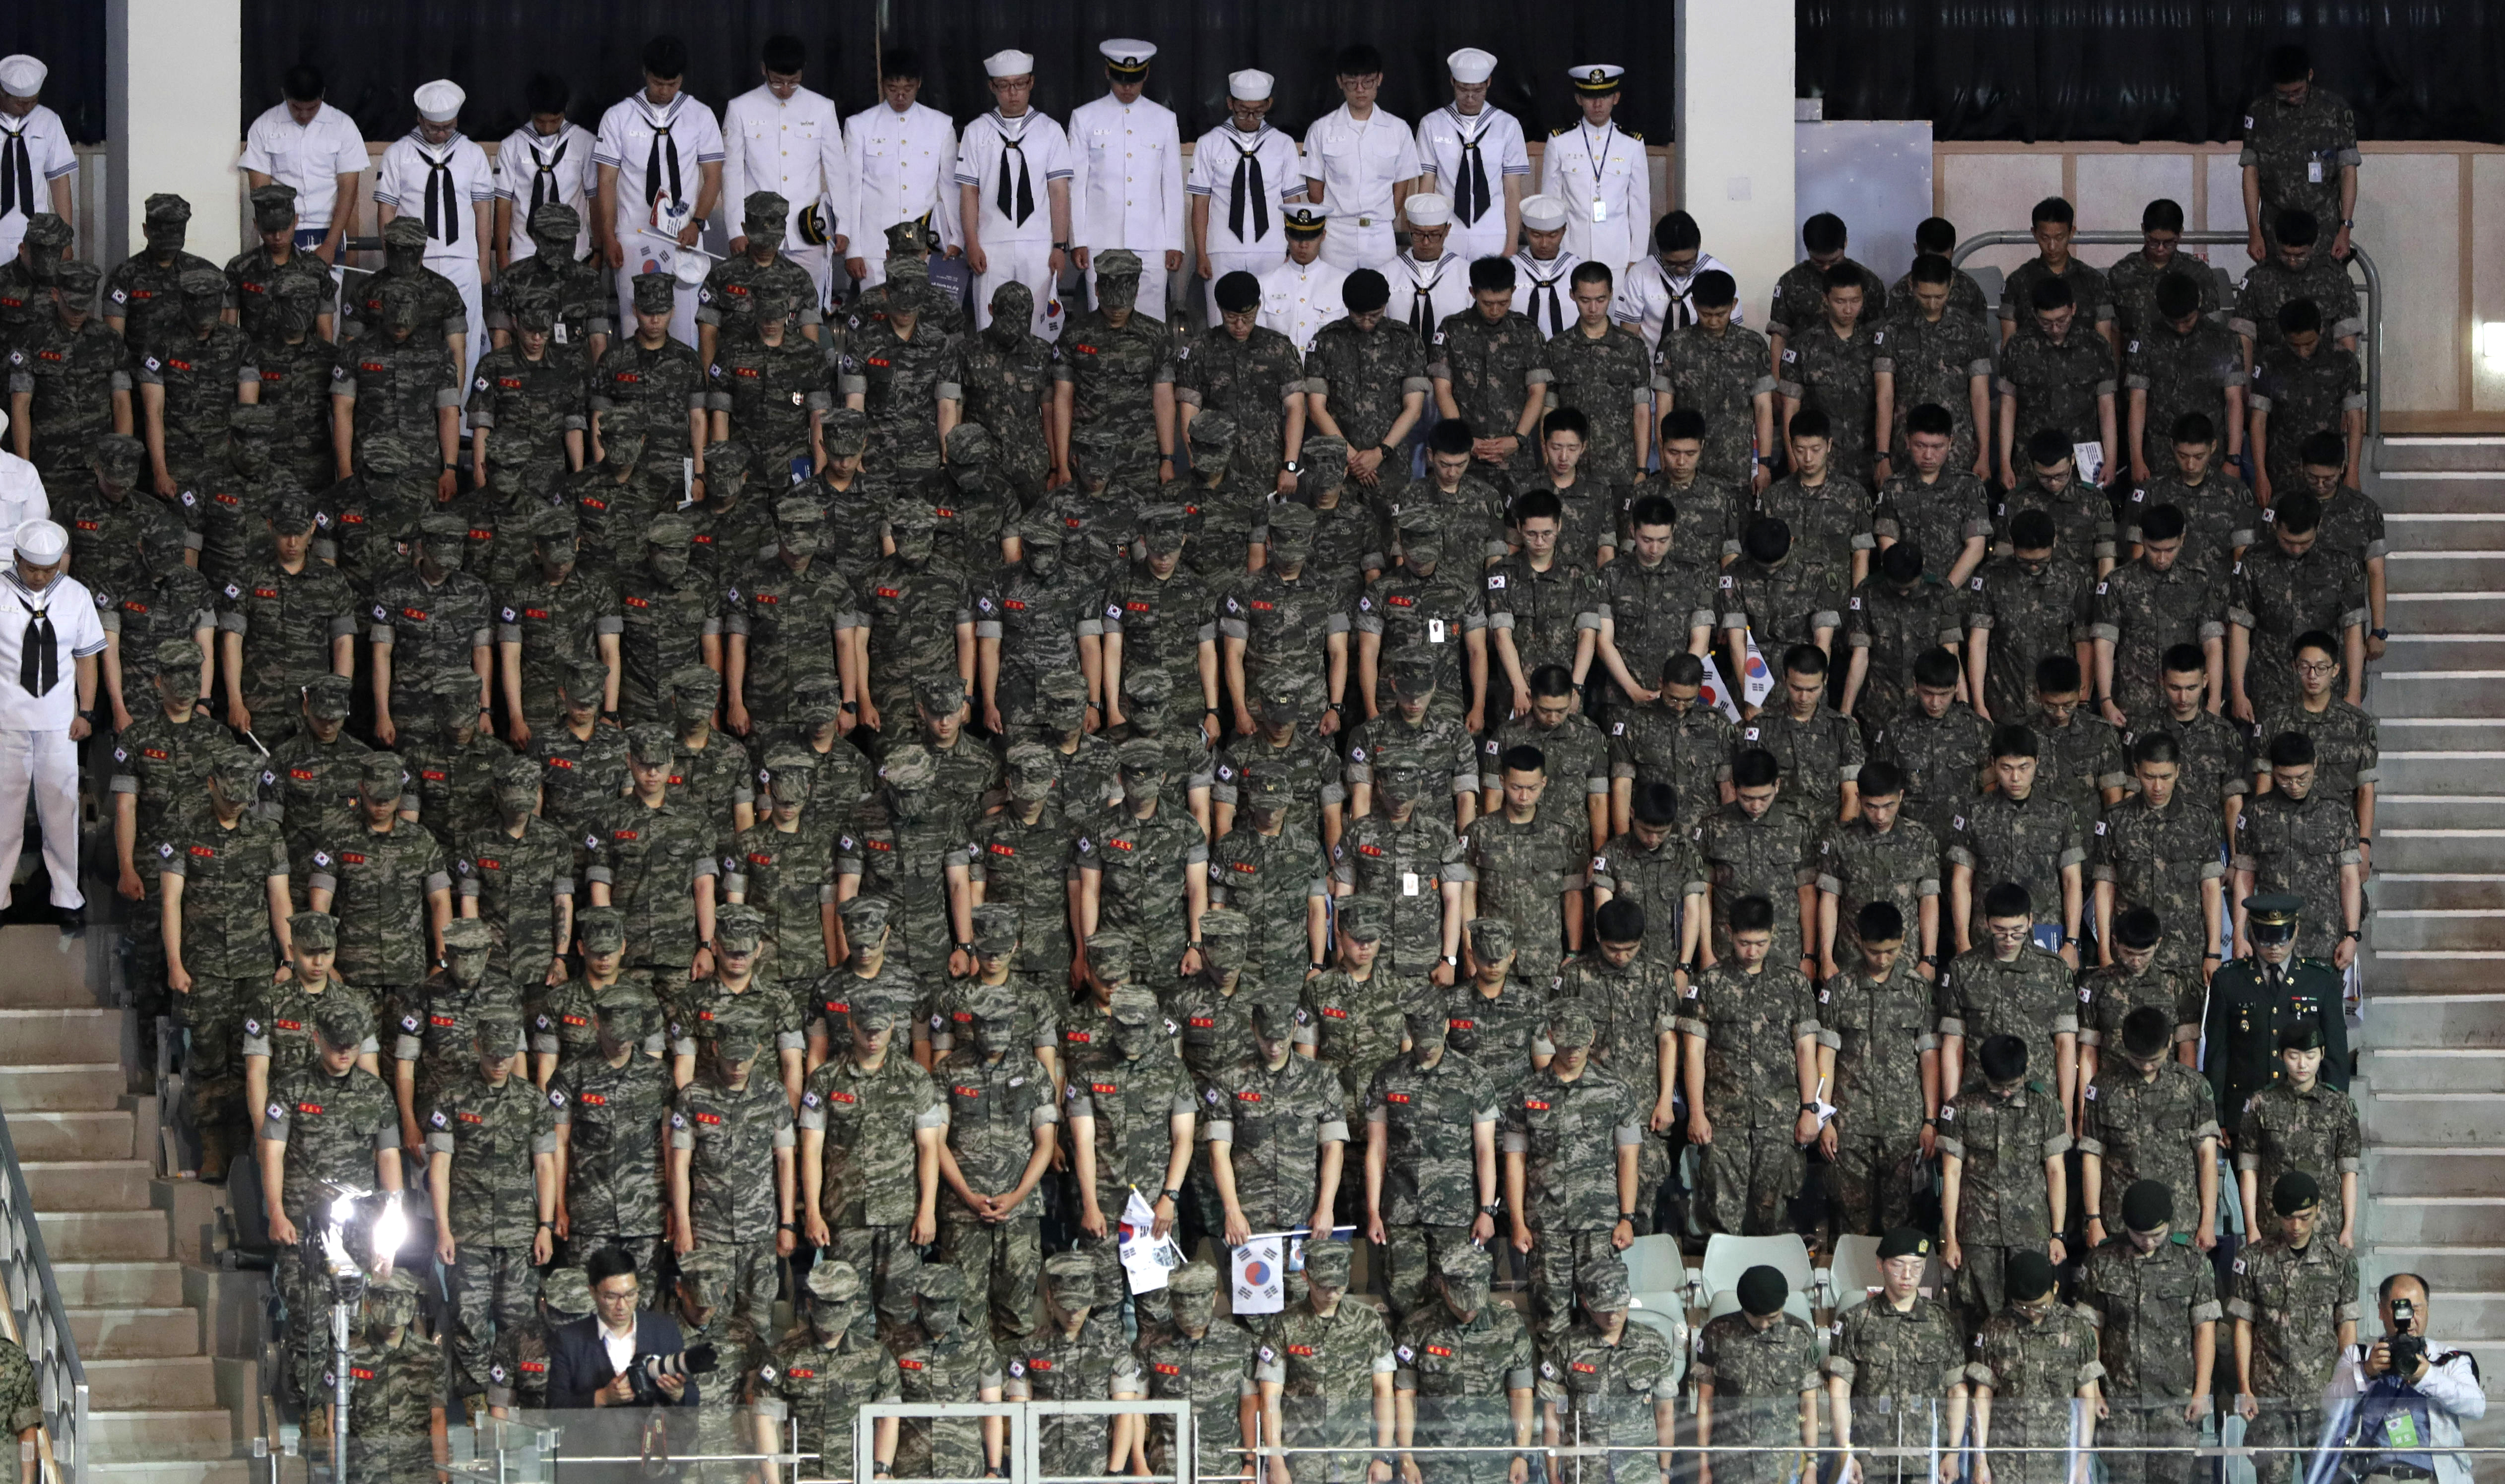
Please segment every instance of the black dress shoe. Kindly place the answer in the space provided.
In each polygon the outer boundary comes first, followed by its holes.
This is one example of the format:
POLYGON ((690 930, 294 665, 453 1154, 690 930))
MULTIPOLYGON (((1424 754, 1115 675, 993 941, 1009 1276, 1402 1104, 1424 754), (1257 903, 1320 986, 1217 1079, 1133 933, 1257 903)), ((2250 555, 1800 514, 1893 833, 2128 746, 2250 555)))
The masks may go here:
POLYGON ((87 927, 87 909, 83 906, 58 909, 59 931, 64 937, 78 937, 83 936, 87 927))

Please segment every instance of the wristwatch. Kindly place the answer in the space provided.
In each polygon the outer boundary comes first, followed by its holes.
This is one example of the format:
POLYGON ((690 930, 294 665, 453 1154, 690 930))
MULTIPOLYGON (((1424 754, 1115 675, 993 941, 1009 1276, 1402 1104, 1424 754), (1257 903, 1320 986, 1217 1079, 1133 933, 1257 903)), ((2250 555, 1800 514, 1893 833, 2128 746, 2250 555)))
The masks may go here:
POLYGON ((1479 1208, 1480 1213, 1493 1219, 1500 1214, 1501 1208, 1500 1202, 1491 1201, 1482 1204, 1479 1208))
POLYGON ((1439 960, 1445 967, 1459 969, 1459 959, 1457 955, 1447 954, 1441 956, 1439 960))
POLYGON ((1278 468, 1280 472, 1294 474, 1301 474, 1304 466, 1297 460, 1289 459, 1282 461, 1278 468))
POLYGON ((2377 627, 2369 630, 2370 637, 2380 640, 2387 640, 2389 636, 2388 628, 2377 627))
POLYGON ((1806 1113, 1815 1113, 1818 1105, 1814 1102, 1804 1102, 1799 1105, 1799 1111, 1806 1113))
POLYGON ((2358 929, 2350 929, 2344 933, 2343 937, 2349 940, 2362 940, 2362 931, 2358 929))
POLYGON ((1168 1187, 1161 1192, 1161 1198, 1168 1201, 1178 1201, 1181 1193, 1180 1189, 1168 1187))
POLYGON ((1623 1211, 1618 1214, 1617 1220, 1631 1225, 1637 1222, 1638 1218, 1636 1213, 1623 1211))

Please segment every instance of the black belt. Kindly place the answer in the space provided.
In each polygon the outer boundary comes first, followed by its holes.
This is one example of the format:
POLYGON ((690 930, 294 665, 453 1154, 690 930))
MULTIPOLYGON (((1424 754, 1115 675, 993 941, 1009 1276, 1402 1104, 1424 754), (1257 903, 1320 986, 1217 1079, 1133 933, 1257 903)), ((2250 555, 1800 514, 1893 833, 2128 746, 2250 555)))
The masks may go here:
POLYGON ((2430 1481, 2439 1477, 2434 1471, 2404 1464, 2393 1464, 2371 1467, 2364 1477, 2370 1482, 2376 1479, 2388 1479, 2396 1481, 2430 1481))

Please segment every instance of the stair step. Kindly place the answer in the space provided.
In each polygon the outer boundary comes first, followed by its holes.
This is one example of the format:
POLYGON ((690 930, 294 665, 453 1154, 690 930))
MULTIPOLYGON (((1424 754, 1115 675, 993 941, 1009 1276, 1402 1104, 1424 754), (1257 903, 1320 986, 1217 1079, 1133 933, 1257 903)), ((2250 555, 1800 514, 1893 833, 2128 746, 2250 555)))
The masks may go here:
POLYGON ((2495 1246, 2491 1237, 2489 1244, 2478 1246, 2437 1243, 2365 1243, 2358 1255, 2362 1286, 2369 1290, 2391 1273, 2404 1271, 2419 1273, 2439 1295, 2457 1291, 2505 1291, 2505 1247, 2495 1246))
POLYGON ((2505 1143, 2505 1094, 2462 1092, 2385 1092, 2379 1088, 2363 1100, 2359 1109, 2362 1131, 2367 1144, 2444 1145, 2490 1147, 2505 1143))
POLYGON ((2375 824, 2379 832, 2391 829, 2505 828, 2505 794, 2460 793, 2416 793, 2384 792, 2379 785, 2375 824))
POLYGON ((2407 827, 2388 830, 2379 827, 2375 843, 2375 863, 2379 868, 2410 872, 2476 871, 2505 861, 2505 829, 2475 827, 2407 827))
POLYGON ((21 1160, 115 1159, 131 1157, 134 1148, 133 1118, 127 1110, 74 1112, 22 1111, 13 1108, 7 1111, 9 1132, 21 1160))
POLYGON ((2434 795, 2482 794, 2493 788, 2505 763, 2505 754, 2483 748, 2450 750, 2425 747, 2426 738, 2413 735, 2413 728, 2401 727, 2382 734, 2386 749, 2381 753, 2379 791, 2434 795))
POLYGON ((142 1409, 89 1410, 89 1466, 107 1463, 159 1463, 170 1460, 222 1460, 233 1456, 234 1420, 226 1408, 142 1409))
POLYGON ((2497 508, 2468 512, 2385 513, 2386 538, 2390 551, 2505 549, 2505 498, 2500 498, 2497 508))
POLYGON ((13 1113, 19 1109, 42 1111, 102 1111, 114 1109, 125 1089, 126 1078, 118 1060, 88 1063, 68 1063, 30 1067, 0 1068, 0 1106, 13 1113))
POLYGON ((170 1234, 165 1214, 152 1209, 132 1212, 39 1212, 37 1218, 49 1253, 55 1260, 161 1260, 170 1254, 170 1234))
POLYGON ((2452 995, 2389 993, 2379 987, 2366 998, 2362 1015, 2364 1030, 2358 1043, 2370 1049, 2393 1051, 2420 1048, 2493 1048, 2505 1051, 2505 993, 2452 995))
POLYGON ((2500 613, 2489 591, 2482 591, 2479 583, 2439 583, 2432 572, 2397 571, 2386 563, 2392 590, 2387 593, 2387 617, 2394 631, 2453 630, 2486 634, 2505 633, 2505 613, 2500 613))
POLYGON ((0 1066, 40 1066, 49 1064, 116 1062, 120 1060, 123 1014, 117 1010, 89 1008, 0 1008, 0 1066))
POLYGON ((21 1165, 35 1208, 45 1212, 97 1211, 133 1211, 150 1209, 151 1167, 145 1160, 23 1161, 21 1165))
POLYGON ((2384 438, 2376 444, 2371 457, 2376 477, 2389 478, 2402 472, 2432 471, 2449 473, 2458 471, 2493 472, 2505 477, 2505 439, 2431 435, 2384 438))
POLYGON ((85 1360, 93 1405, 123 1410, 170 1409, 186 1410, 216 1405, 217 1400, 213 1360, 195 1355, 176 1358, 85 1360))
POLYGON ((2505 1189, 2505 1154, 2483 1149, 2385 1145, 2377 1148, 2367 1165, 2366 1185, 2372 1201, 2387 1195, 2417 1196, 2453 1194, 2467 1190, 2505 1189))
POLYGON ((2371 947, 2367 977, 2379 985, 2379 992, 2396 995, 2474 991, 2492 987, 2504 972, 2505 952, 2477 949, 2405 949, 2388 951, 2371 947))
POLYGON ((171 1260, 134 1261, 71 1260, 53 1251, 54 1280, 66 1307, 90 1308, 124 1306, 165 1308, 181 1306, 185 1300, 182 1264, 171 1260))
POLYGON ((2389 669, 2379 671, 2374 678, 2375 714, 2381 719, 2436 718, 2505 714, 2505 669, 2389 669))
MULTIPOLYGON (((26 923, 0 929, 0 960, 10 964, 10 980, 0 987, 0 1007, 18 1009, 54 1007, 96 1008, 103 1001, 98 988, 110 982, 108 965, 117 934, 114 926, 97 919, 82 939, 64 938, 53 926, 26 923)), ((103 907, 91 899, 91 915, 103 907)))
POLYGON ((198 1355, 200 1343, 199 1312, 191 1307, 94 1307, 66 1309, 69 1329, 84 1360, 186 1357, 198 1355))
POLYGON ((2449 1046, 2441 1047, 2370 1048, 2360 1055, 2360 1071, 2376 1088, 2405 1088, 2414 1093, 2468 1092, 2505 1095, 2505 1046, 2449 1046))
MULTIPOLYGON (((2505 873, 2477 870, 2452 872, 2431 871, 2407 871, 2383 868, 2387 862, 2379 842, 2377 869, 2369 884, 2377 911, 2410 908, 2425 909, 2505 907, 2505 873)), ((2384 992, 2380 983, 2373 992, 2384 992)))
POLYGON ((2380 1195, 2364 1203, 2362 1241, 2428 1244, 2490 1240, 2505 1224, 2505 1197, 2449 1195, 2416 1196, 2380 1195))
POLYGON ((2385 908, 2379 901, 2374 916, 2374 944, 2377 950, 2477 950, 2505 949, 2505 911, 2486 908, 2385 908))

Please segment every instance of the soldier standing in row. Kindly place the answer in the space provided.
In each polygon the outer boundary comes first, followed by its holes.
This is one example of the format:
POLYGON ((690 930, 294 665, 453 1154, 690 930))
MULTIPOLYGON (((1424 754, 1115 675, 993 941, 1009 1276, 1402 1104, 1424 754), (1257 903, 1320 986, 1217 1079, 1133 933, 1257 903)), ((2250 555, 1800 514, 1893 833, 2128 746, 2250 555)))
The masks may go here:
POLYGON ((2255 1463, 2262 1484, 2285 1484, 2309 1466, 2306 1456, 2323 1435, 2322 1396, 2341 1354, 2353 1344, 2361 1310, 2356 1259, 2349 1249, 2318 1231, 2323 1197, 2316 1178, 2303 1170, 2289 1170, 2276 1181, 2269 1195, 2276 1230, 2242 1250, 2235 1263, 2225 1311, 2234 1321, 2235 1406, 2247 1423, 2247 1445, 2262 1450, 2255 1463))
MULTIPOLYGON (((802 1454, 818 1454, 825 1472, 840 1471, 853 1455, 859 1405, 901 1400, 896 1359, 876 1340, 873 1308, 867 1301, 867 1285, 853 1264, 830 1258, 813 1264, 806 1282, 805 1322, 786 1335, 758 1373, 755 1444, 759 1452, 780 1452, 787 1442, 783 1423, 797 1422, 796 1448, 802 1454)), ((879 1474, 891 1472, 898 1445, 898 1421, 884 1418, 873 1424, 872 1456, 879 1474)))
POLYGON ((1260 1395, 1262 1434, 1288 1448, 1335 1450, 1318 1457, 1270 1459, 1269 1484, 1352 1484, 1361 1476, 1367 1484, 1391 1484, 1395 1434, 1395 1348, 1381 1315, 1365 1302, 1348 1300, 1351 1254, 1349 1243, 1312 1240, 1305 1245, 1306 1297, 1272 1320, 1263 1334, 1253 1376, 1260 1395), (1377 1451, 1363 1467, 1354 1458, 1370 1444, 1377 1451))
POLYGON ((557 1184, 554 1113, 547 1096, 517 1074, 522 1047, 520 1017, 510 1009, 480 1012, 476 1021, 474 1073, 438 1091, 426 1120, 427 1182, 436 1228, 436 1255, 452 1277, 457 1313, 451 1347, 458 1396, 482 1394, 490 1381, 490 1360, 497 1335, 524 1326, 534 1314, 540 1267, 552 1258, 557 1184))
MULTIPOLYGON (((555 1223, 568 1261, 580 1266, 593 1254, 613 1246, 631 1256, 641 1285, 657 1293, 660 1238, 664 1229, 662 1135, 672 1094, 666 1070, 645 1047, 659 1022, 648 990, 619 984, 599 996, 588 1007, 596 1027, 591 1052, 567 1060, 547 1084, 555 1118, 562 1184, 555 1223)), ((585 955, 616 959, 623 937, 622 923, 590 922, 584 928, 585 955)))
MULTIPOLYGON (((1403 1447, 1404 1476, 1419 1472, 1417 1456, 1405 1451, 1414 1442, 1476 1449, 1510 1441, 1519 1451, 1509 1461, 1495 1453, 1466 1452, 1436 1462, 1436 1476, 1484 1483, 1527 1484, 1532 1460, 1535 1348, 1530 1331, 1512 1306, 1495 1302, 1490 1288, 1494 1257, 1484 1247, 1462 1245, 1450 1249, 1439 1261, 1437 1291, 1405 1316, 1396 1333, 1394 1377, 1397 1440, 1403 1447), (1506 1406, 1500 1421, 1495 1401, 1500 1394, 1506 1406)), ((1561 1319, 1570 1313, 1570 1284, 1554 1290, 1561 1319)))
POLYGON ((758 1060, 773 1037, 756 1013, 725 1009, 708 1024, 706 1077, 680 1089, 669 1124, 669 1180, 673 1248, 683 1257, 695 1248, 719 1254, 722 1287, 710 1296, 758 1327, 768 1329, 779 1282, 778 1258, 790 1256, 795 1247, 793 1106, 781 1082, 755 1075, 758 1060))
POLYGON ((1852 1481, 1927 1480, 1931 1471, 1921 1451, 1874 1460, 1867 1451, 1876 1446, 1923 1451, 1933 1437, 1963 1437, 1969 1397, 1960 1329, 1946 1303, 1919 1290, 1934 1248, 1932 1239, 1915 1228, 1900 1225, 1883 1235, 1876 1254, 1884 1282, 1880 1293, 1841 1314, 1824 1366, 1835 1444, 1844 1457, 1839 1478, 1852 1481))
POLYGON ((2124 1190, 2118 1202, 2121 1231, 2091 1249, 2080 1279, 2076 1306, 2097 1329, 2107 1416, 2099 1426, 2108 1474, 2124 1484, 2186 1484, 2206 1472, 2188 1450, 2202 1443, 2203 1423, 2212 1412, 2213 1341, 2222 1310, 2210 1265, 2187 1234, 2174 1230, 2176 1194, 2158 1181, 2140 1180, 2124 1190))
POLYGON ((2099 1382, 2103 1375, 2096 1327, 2082 1315, 2058 1304, 2053 1260, 2038 1251, 2014 1254, 2005 1266, 2006 1306, 1980 1325, 1967 1374, 1973 1389, 1976 1429, 1974 1442, 1977 1459, 1990 1458, 1985 1449, 1998 1443, 2000 1467, 1993 1472, 2018 1484, 2059 1484, 2076 1476, 2080 1462, 2092 1445, 2101 1405, 2099 1382))

